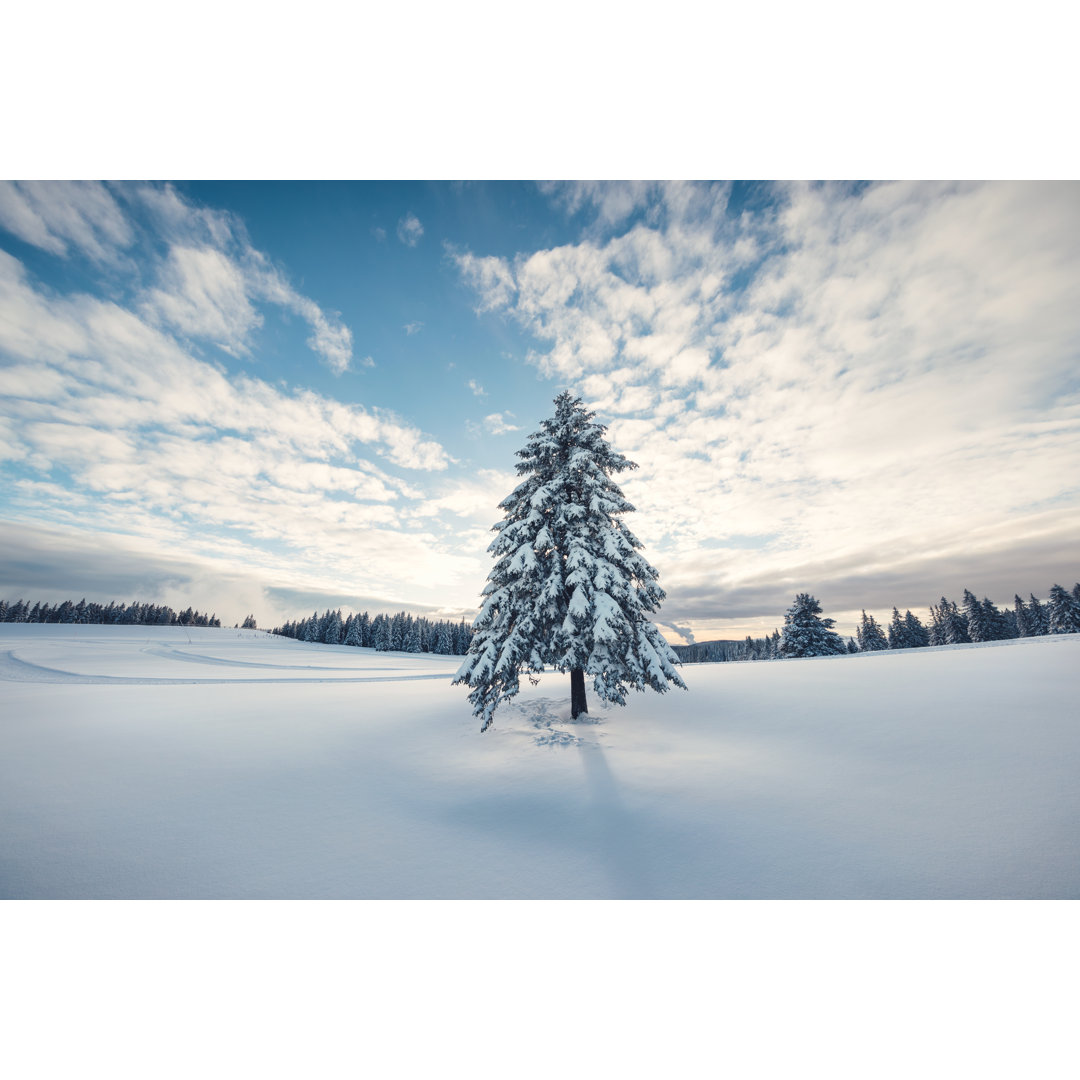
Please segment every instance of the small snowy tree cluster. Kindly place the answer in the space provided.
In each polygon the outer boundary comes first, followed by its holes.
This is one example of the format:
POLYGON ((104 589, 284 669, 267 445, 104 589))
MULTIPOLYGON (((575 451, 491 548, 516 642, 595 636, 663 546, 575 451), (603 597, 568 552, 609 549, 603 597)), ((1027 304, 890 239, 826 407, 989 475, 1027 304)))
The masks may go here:
POLYGON ((868 616, 864 608, 861 614, 861 621, 856 631, 856 635, 860 651, 878 651, 888 649, 889 645, 885 634, 872 614, 868 616))
POLYGON ((610 476, 637 467, 606 443, 605 430, 581 402, 565 391, 555 399, 556 415, 544 421, 518 453, 517 473, 524 479, 500 505, 506 517, 492 528, 498 535, 489 548, 496 561, 489 575, 469 652, 453 683, 471 686, 470 701, 486 732, 498 705, 518 693, 520 673, 538 674, 548 666, 571 675, 571 711, 574 718, 587 710, 584 676, 591 675, 595 691, 603 701, 624 705, 628 689, 666 691, 669 683, 686 688, 676 669, 679 659, 647 615, 657 611, 665 595, 657 583, 658 573, 639 553, 642 545, 620 518, 634 509, 610 476))
MULTIPOLYGON (((1052 586, 1047 602, 1041 602, 1032 594, 1027 604, 1016 594, 1013 607, 1002 610, 986 597, 980 601, 968 590, 964 590, 962 607, 942 596, 939 603, 930 605, 930 625, 926 625, 908 609, 902 618, 895 606, 886 632, 872 615, 863 610, 856 632, 858 645, 850 638, 846 646, 847 652, 914 648, 1067 633, 1080 633, 1080 582, 1069 592, 1059 585, 1052 586)), ((722 641, 674 647, 683 662, 692 663, 784 658, 796 654, 783 651, 781 636, 774 633, 772 637, 753 639, 748 636, 744 642, 722 641)), ((810 619, 804 610, 796 618, 810 619)))
POLYGON ((288 622, 270 632, 307 642, 371 648, 381 651, 400 651, 449 655, 465 655, 473 633, 464 620, 456 624, 451 621, 433 621, 401 611, 394 615, 377 614, 373 619, 367 612, 343 616, 341 610, 332 611, 328 609, 321 617, 316 610, 310 618, 288 622))
POLYGON ((893 649, 926 647, 930 644, 928 631, 922 622, 909 609, 901 619, 898 610, 895 606, 888 630, 888 648, 893 649))
POLYGON ((111 602, 106 605, 88 601, 84 598, 77 603, 70 600, 51 606, 48 602, 37 602, 32 605, 21 599, 10 603, 0 599, 0 622, 67 624, 184 626, 221 627, 221 621, 214 614, 206 615, 190 607, 179 613, 168 606, 137 602, 130 604, 111 602))

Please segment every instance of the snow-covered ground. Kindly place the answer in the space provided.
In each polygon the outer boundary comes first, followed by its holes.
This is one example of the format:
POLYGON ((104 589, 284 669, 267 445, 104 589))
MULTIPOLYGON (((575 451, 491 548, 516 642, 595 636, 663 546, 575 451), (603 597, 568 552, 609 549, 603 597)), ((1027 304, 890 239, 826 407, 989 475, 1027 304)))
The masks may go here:
POLYGON ((602 709, 591 692, 588 722, 569 722, 569 677, 550 674, 497 714, 495 728, 481 737, 462 688, 448 685, 460 659, 303 644, 249 630, 30 626, 0 624, 0 896, 7 898, 485 898, 1078 898, 1080 888, 1080 635, 812 660, 685 666, 689 692, 635 695, 626 709, 602 709))

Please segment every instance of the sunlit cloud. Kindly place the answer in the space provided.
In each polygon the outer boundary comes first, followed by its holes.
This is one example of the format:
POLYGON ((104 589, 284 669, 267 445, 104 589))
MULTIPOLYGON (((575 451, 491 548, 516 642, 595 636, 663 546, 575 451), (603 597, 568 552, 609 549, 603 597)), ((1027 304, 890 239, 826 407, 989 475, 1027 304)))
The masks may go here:
POLYGON ((374 250, 382 207, 356 220, 353 245, 337 252, 338 236, 270 252, 252 242, 275 232, 167 184, 0 183, 0 524, 42 546, 34 581, 45 580, 49 556, 76 582, 80 550, 105 581, 173 590, 216 587, 236 598, 239 617, 276 597, 356 596, 448 610, 476 604, 498 504, 516 484, 514 452, 564 387, 583 397, 637 469, 619 480, 637 511, 629 520, 669 593, 661 615, 673 641, 772 630, 797 591, 812 591, 841 623, 861 610, 917 609, 966 587, 1001 602, 1076 580, 1075 538, 1080 532, 1080 357, 1080 202, 1077 184, 922 183, 741 185, 668 183, 552 183, 503 203, 499 191, 408 192, 397 235, 408 250, 374 250), (483 199, 485 231, 469 229, 458 200, 483 199), (499 211, 507 216, 500 248, 483 247, 493 234, 499 211))
MULTIPOLYGON (((997 556, 978 571, 1002 585, 1006 571, 1078 524, 1076 484, 1063 488, 1062 477, 1080 475, 1080 398, 1075 387, 1076 341, 1080 339, 1080 206, 1076 185, 884 184, 857 191, 838 185, 790 186, 760 214, 728 214, 726 189, 668 189, 652 214, 623 232, 515 257, 457 255, 458 270, 479 296, 478 312, 505 312, 545 345, 529 358, 542 373, 581 392, 608 422, 614 443, 642 466, 624 485, 640 513, 636 523, 666 571, 671 616, 733 611, 755 577, 784 584, 770 592, 770 605, 795 588, 826 589, 838 570, 849 579, 862 567, 877 569, 862 580, 885 582, 882 565, 912 558, 920 569, 895 579, 897 604, 930 603, 936 589, 962 587, 946 538, 986 534, 997 556), (768 537, 753 554, 724 550, 731 536, 768 537), (1037 515, 1051 500, 1058 503, 1053 516, 1037 515)), ((590 201, 610 225, 640 207, 647 193, 609 192, 621 210, 604 210, 602 194, 582 187, 551 191, 573 213, 590 201)))
POLYGON ((134 232, 124 212, 106 185, 97 182, 57 181, 30 183, 0 180, 0 225, 27 243, 56 255, 67 256, 73 249, 100 263, 113 262, 134 242, 134 232))
MULTIPOLYGON (((15 484, 14 503, 24 514, 108 532, 121 525, 130 534, 217 559, 232 558, 268 572, 287 560, 294 576, 307 566, 310 585, 363 571, 365 580, 391 590, 402 577, 402 559, 413 566, 417 581, 444 576, 445 541, 416 530, 413 509, 425 493, 378 462, 423 474, 444 471, 451 462, 443 447, 389 411, 342 403, 306 390, 286 391, 249 375, 230 376, 189 352, 182 342, 135 311, 85 295, 60 298, 39 289, 16 258, 0 251, 0 351, 9 359, 0 368, 0 424, 10 458, 21 462, 30 473, 15 484), (268 562, 267 544, 291 555, 268 562)), ((242 330, 223 315, 210 331, 242 340, 242 330)))

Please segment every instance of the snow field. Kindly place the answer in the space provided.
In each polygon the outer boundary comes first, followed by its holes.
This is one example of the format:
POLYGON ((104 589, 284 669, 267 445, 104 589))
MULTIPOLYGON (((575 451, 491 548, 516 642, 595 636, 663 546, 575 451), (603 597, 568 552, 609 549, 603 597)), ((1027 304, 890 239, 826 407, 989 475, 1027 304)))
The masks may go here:
POLYGON ((1080 893, 1080 724, 1076 709, 1080 635, 846 657, 683 667, 689 691, 635 694, 626 708, 602 709, 591 692, 588 721, 569 722, 569 677, 551 674, 496 713, 495 727, 481 737, 462 688, 448 685, 461 659, 309 645, 246 630, 25 626, 4 624, 0 636, 0 895, 7 898, 989 898, 1076 898, 1080 893))

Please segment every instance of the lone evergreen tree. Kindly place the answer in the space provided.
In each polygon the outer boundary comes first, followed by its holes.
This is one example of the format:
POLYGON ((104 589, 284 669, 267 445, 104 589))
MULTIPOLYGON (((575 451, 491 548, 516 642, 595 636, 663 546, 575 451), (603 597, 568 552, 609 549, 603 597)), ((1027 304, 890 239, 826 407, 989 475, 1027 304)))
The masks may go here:
POLYGON ((499 534, 488 549, 496 559, 483 592, 484 599, 466 658, 453 681, 473 687, 469 699, 484 731, 491 726, 497 706, 518 693, 520 672, 540 673, 546 664, 571 675, 571 716, 587 713, 585 674, 593 676, 593 687, 602 700, 624 705, 627 689, 666 691, 669 682, 686 689, 675 667, 680 661, 645 613, 656 612, 666 593, 657 585, 658 573, 639 553, 642 545, 618 516, 634 510, 610 475, 638 467, 606 443, 604 426, 593 422, 594 415, 566 391, 555 398, 556 414, 531 435, 518 455, 517 473, 525 478, 500 505, 506 517, 493 528, 499 534))

